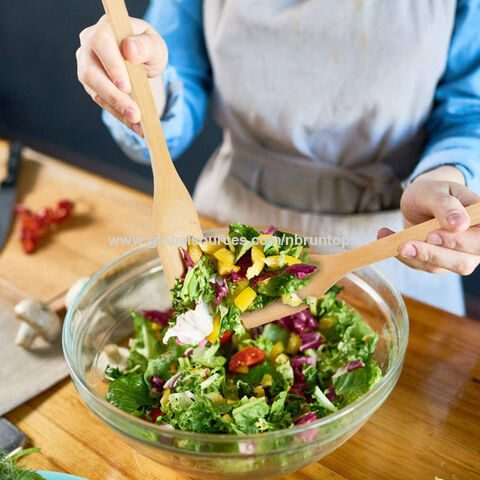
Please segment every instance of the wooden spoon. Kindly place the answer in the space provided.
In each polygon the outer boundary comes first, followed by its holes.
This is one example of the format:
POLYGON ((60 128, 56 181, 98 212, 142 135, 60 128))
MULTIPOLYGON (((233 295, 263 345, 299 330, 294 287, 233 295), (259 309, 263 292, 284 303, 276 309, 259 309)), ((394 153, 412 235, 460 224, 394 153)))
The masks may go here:
MULTIPOLYGON (((167 282, 170 288, 174 285, 176 278, 180 277, 184 270, 184 266, 177 241, 190 238, 202 239, 202 233, 197 212, 191 197, 173 165, 164 136, 145 68, 143 65, 137 65, 125 61, 131 84, 133 97, 136 101, 139 107, 141 115, 141 124, 150 154, 154 181, 154 197, 153 204, 154 230, 157 237, 157 248, 164 270, 167 282)), ((130 19, 124 0, 102 0, 108 20, 114 32, 119 47, 123 40, 133 35, 130 19)))
MULTIPOLYGON (((438 219, 433 219, 375 241, 363 246, 337 254, 312 254, 308 256, 308 261, 318 265, 317 271, 313 275, 307 286, 298 292, 299 297, 304 298, 308 296, 321 297, 327 290, 348 273, 365 266, 398 255, 398 250, 401 244, 413 240, 425 241, 428 233, 441 228, 438 219)), ((278 301, 261 310, 243 313, 242 318, 243 323, 246 328, 252 328, 304 310, 306 307, 304 303, 297 307, 291 307, 278 301)), ((480 224, 480 202, 465 208, 470 216, 470 226, 480 224)))

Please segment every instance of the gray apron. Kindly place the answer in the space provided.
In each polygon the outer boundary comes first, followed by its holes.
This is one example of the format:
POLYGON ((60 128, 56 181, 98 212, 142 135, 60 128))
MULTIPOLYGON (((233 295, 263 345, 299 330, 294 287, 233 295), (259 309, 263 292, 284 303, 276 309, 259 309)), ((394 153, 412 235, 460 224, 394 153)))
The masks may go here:
MULTIPOLYGON (((204 31, 215 80, 215 115, 224 130, 224 142, 205 167, 196 186, 194 200, 200 212, 224 222, 237 221, 254 224, 269 224, 325 237, 343 238, 353 247, 372 241, 381 226, 401 230, 403 221, 398 207, 402 189, 399 179, 407 177, 419 159, 425 140, 423 125, 431 109, 434 92, 445 66, 455 13, 455 0, 204 0, 204 31)), ((452 274, 433 275, 407 268, 394 258, 378 265, 404 294, 458 314, 465 313, 460 277, 452 274)))

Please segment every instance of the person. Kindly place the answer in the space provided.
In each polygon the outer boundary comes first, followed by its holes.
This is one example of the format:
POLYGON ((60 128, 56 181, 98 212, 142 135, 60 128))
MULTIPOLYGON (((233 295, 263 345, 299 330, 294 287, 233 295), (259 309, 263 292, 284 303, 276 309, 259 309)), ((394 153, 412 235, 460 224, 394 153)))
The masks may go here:
POLYGON ((465 309, 460 275, 470 275, 480 262, 480 227, 471 228, 465 207, 480 200, 480 42, 476 31, 480 21, 480 0, 392 0, 385 2, 322 0, 152 0, 144 20, 132 18, 133 36, 123 41, 119 50, 105 16, 80 34, 81 45, 77 53, 79 81, 104 111, 104 121, 121 147, 135 160, 148 161, 148 151, 141 131, 139 110, 133 98, 123 58, 146 67, 172 157, 178 157, 190 144, 203 125, 209 96, 213 92, 216 119, 224 131, 223 141, 202 172, 195 189, 194 200, 199 212, 225 222, 236 221, 260 225, 269 225, 349 240, 349 246, 356 246, 434 217, 438 219, 442 228, 429 234, 426 242, 411 241, 401 245, 398 256, 379 265, 404 294, 461 315, 465 309))

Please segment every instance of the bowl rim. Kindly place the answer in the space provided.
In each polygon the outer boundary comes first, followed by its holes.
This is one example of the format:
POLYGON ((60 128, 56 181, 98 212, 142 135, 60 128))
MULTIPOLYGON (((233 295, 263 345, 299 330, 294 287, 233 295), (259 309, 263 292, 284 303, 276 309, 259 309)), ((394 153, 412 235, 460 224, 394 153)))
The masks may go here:
MULTIPOLYGON (((91 399, 110 411, 113 417, 122 417, 137 426, 154 432, 168 438, 185 439, 200 441, 223 443, 236 442, 252 442, 259 438, 266 439, 272 439, 286 435, 302 433, 315 428, 324 427, 344 417, 354 410, 358 409, 385 387, 391 377, 402 367, 409 337, 409 317, 403 298, 397 289, 380 269, 372 265, 362 268, 373 269, 389 289, 398 302, 404 321, 403 333, 398 344, 398 354, 392 365, 378 383, 372 389, 357 400, 345 407, 310 423, 273 431, 250 434, 236 435, 229 433, 199 433, 190 431, 165 429, 161 424, 152 423, 127 413, 116 407, 91 390, 80 376, 74 367, 74 361, 70 358, 67 346, 69 327, 72 320, 73 313, 82 295, 104 272, 131 255, 142 250, 153 249, 145 243, 124 253, 107 264, 91 276, 89 280, 76 295, 66 314, 62 331, 62 346, 65 359, 76 388, 81 387, 91 399)), ((114 428, 130 436, 130 434, 117 426, 114 428)), ((108 420, 113 426, 117 423, 108 420)), ((136 440, 141 441, 139 437, 133 436, 136 440)), ((212 231, 216 229, 204 229, 212 231)))

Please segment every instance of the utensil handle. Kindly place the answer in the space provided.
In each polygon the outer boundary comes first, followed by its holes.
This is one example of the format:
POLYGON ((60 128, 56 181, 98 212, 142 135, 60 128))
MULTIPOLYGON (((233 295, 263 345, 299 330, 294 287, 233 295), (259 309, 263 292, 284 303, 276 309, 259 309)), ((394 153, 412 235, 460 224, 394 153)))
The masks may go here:
MULTIPOLYGON (((375 241, 363 246, 338 254, 342 259, 342 263, 348 267, 349 271, 352 271, 363 266, 378 262, 398 255, 398 248, 404 243, 412 240, 425 241, 428 234, 429 233, 442 227, 437 219, 432 219, 375 241)), ((465 208, 470 216, 470 225, 473 226, 480 223, 480 202, 465 208)))
MULTIPOLYGON (((149 150, 151 154, 152 168, 167 169, 175 169, 172 162, 164 136, 159 115, 157 111, 153 96, 144 65, 138 65, 125 60, 126 67, 128 72, 132 88, 132 94, 139 107, 141 115, 141 124, 149 150)), ((133 35, 133 32, 129 15, 124 0, 102 0, 103 5, 109 22, 113 30, 118 45, 120 46, 123 40, 133 35)), ((161 174, 155 178, 162 178, 161 174)))

